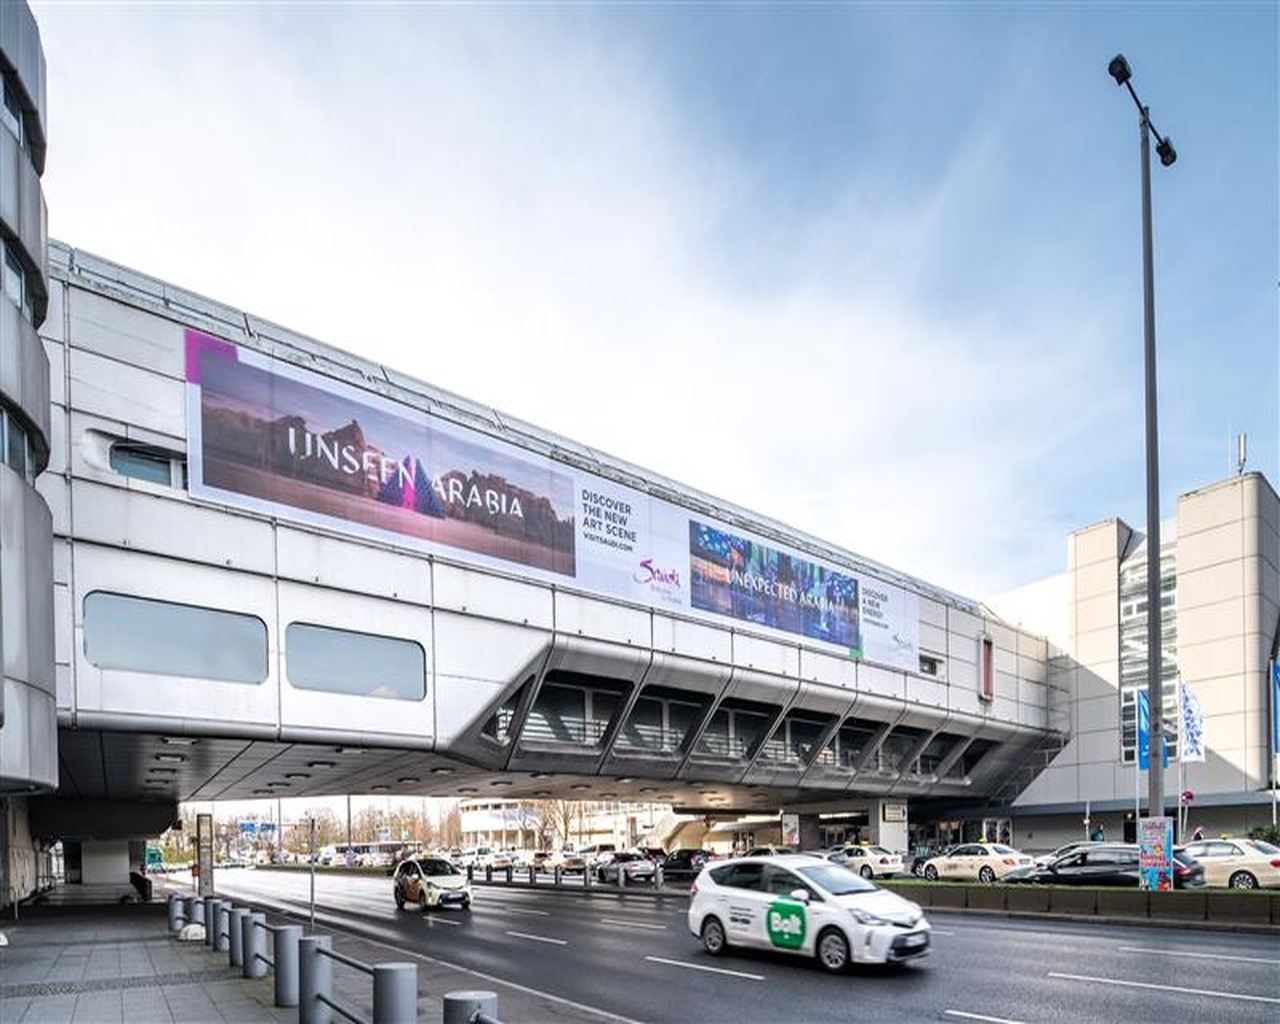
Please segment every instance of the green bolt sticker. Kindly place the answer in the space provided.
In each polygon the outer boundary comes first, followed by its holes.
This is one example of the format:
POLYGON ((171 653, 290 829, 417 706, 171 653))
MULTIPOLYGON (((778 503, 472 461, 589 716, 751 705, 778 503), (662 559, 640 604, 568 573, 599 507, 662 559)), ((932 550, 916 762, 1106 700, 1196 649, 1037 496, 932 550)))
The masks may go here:
POLYGON ((786 949, 800 949, 803 944, 807 926, 805 905, 797 901, 784 898, 774 902, 769 906, 766 918, 766 927, 770 940, 774 946, 786 949))

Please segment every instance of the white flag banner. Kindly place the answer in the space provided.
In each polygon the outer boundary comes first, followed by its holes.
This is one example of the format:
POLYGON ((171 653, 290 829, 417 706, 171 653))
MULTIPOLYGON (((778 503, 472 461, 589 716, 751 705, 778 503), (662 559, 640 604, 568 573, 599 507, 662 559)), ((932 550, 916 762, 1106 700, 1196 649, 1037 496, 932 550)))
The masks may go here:
POLYGON ((1181 732, 1180 757, 1183 762, 1205 762, 1204 716, 1202 708, 1193 691, 1179 677, 1179 703, 1181 711, 1181 732))

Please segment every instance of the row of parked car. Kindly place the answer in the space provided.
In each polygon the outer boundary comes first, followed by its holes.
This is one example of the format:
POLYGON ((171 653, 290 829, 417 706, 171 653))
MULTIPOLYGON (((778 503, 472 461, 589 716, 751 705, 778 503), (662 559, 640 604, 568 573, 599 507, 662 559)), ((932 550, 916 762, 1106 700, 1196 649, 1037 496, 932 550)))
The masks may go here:
MULTIPOLYGON (((1140 883, 1139 845, 1132 843, 1084 840, 1067 844, 1051 852, 1034 858, 1003 843, 968 843, 947 848, 935 856, 918 861, 913 872, 929 880, 939 880, 1137 887, 1140 883)), ((1227 837, 1211 840, 1200 840, 1174 847, 1172 852, 1174 888, 1195 888, 1207 885, 1241 889, 1280 888, 1280 848, 1262 840, 1243 837, 1227 837)))

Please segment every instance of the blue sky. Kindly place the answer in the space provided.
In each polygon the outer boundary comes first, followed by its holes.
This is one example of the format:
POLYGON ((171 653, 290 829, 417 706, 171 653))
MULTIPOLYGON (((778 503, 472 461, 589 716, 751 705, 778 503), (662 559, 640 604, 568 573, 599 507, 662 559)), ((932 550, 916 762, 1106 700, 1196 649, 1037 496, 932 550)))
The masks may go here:
POLYGON ((266 317, 975 598, 1062 570, 1067 531, 1117 514, 1140 529, 1145 522, 1139 157, 1136 109, 1105 72, 1111 55, 1124 51, 1155 122, 1180 152, 1174 168, 1153 167, 1162 511, 1171 516, 1178 495, 1229 475, 1233 434, 1248 431, 1250 465, 1280 487, 1280 118, 1276 4, 483 5, 34 5, 48 62, 50 152, 45 185, 53 237, 266 317))

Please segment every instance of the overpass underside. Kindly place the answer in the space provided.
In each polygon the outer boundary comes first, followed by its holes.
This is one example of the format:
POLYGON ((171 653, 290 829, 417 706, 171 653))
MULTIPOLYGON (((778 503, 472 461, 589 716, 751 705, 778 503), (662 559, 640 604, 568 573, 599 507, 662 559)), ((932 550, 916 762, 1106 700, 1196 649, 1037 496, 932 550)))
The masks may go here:
POLYGON ((1045 641, 999 621, 981 606, 664 479, 247 315, 83 253, 53 245, 50 320, 43 337, 50 364, 53 445, 36 486, 52 514, 58 788, 51 800, 175 802, 317 797, 344 794, 633 800, 727 813, 867 798, 992 799, 1054 730, 1045 641))

